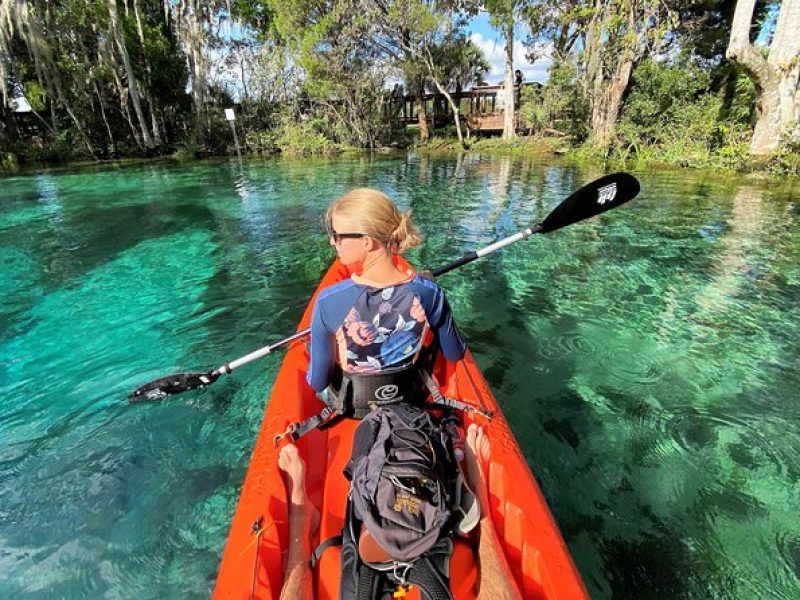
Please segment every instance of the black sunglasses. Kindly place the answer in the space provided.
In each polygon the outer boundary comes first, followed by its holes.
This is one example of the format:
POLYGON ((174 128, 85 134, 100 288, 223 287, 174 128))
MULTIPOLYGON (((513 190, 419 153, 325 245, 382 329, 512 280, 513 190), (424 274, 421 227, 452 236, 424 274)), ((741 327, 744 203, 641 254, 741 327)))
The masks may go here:
POLYGON ((368 234, 360 233, 339 233, 331 228, 328 231, 329 238, 333 240, 335 244, 339 244, 342 239, 356 239, 365 237, 368 234))

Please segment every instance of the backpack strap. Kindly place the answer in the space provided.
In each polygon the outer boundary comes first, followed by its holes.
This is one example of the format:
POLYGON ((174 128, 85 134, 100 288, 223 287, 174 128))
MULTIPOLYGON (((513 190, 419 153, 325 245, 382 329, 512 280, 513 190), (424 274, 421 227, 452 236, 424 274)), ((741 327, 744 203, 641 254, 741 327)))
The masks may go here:
POLYGON ((310 565, 313 570, 315 568, 324 552, 331 547, 336 546, 341 546, 343 542, 343 536, 340 534, 329 538, 320 543, 312 553, 310 560, 310 565))
POLYGON ((420 588, 421 596, 423 600, 454 600, 449 587, 449 581, 443 577, 441 573, 433 566, 433 560, 429 557, 422 557, 416 561, 413 567, 408 574, 408 582, 420 588))
POLYGON ((357 570, 357 583, 355 600, 379 600, 383 595, 383 589, 386 584, 386 575, 374 569, 363 563, 360 563, 357 570))
POLYGON ((478 414, 491 421, 494 413, 453 398, 445 397, 424 363, 430 361, 426 358, 419 363, 399 372, 371 375, 354 375, 338 372, 335 385, 329 387, 325 406, 320 412, 302 421, 291 423, 283 433, 275 436, 274 440, 276 447, 283 438, 289 437, 294 442, 315 429, 325 429, 335 424, 342 418, 347 417, 361 419, 373 409, 380 406, 392 405, 413 404, 411 397, 415 388, 413 383, 417 372, 433 401, 429 406, 433 408, 442 408, 478 414), (394 387, 396 395, 384 400, 373 399, 369 407, 353 405, 352 398, 357 395, 370 397, 380 394, 379 389, 394 387), (330 395, 334 396, 333 401, 329 400, 330 395))

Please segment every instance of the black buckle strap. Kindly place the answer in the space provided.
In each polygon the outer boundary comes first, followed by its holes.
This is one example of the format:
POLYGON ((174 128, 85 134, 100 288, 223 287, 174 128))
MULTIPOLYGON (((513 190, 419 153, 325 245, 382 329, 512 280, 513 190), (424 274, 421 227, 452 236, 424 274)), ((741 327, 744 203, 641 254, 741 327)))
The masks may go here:
POLYGON ((331 403, 327 403, 319 413, 302 421, 291 423, 284 432, 275 436, 274 441, 276 447, 283 439, 288 438, 295 442, 316 428, 325 429, 344 417, 362 418, 372 410, 378 407, 410 401, 409 395, 413 394, 416 388, 415 382, 418 374, 430 394, 432 401, 431 407, 443 408, 478 414, 491 421, 493 413, 456 399, 444 396, 428 371, 424 367, 406 368, 401 372, 363 375, 355 377, 343 374, 340 375, 338 391, 331 388, 330 392, 339 396, 331 403), (352 398, 357 395, 372 398, 368 406, 353 406, 352 398), (380 398, 380 392, 388 388, 392 388, 385 399, 380 398), (349 401, 342 401, 349 396, 349 401))
POLYGON ((445 397, 441 392, 438 386, 428 371, 420 367, 419 371, 422 379, 430 394, 433 401, 432 403, 433 407, 438 407, 445 408, 478 414, 490 421, 493 417, 493 412, 484 410, 475 406, 453 398, 445 397))
POLYGON ((329 420, 332 421, 332 415, 338 415, 336 409, 331 406, 326 405, 319 413, 303 421, 291 423, 284 432, 275 436, 274 441, 276 447, 284 439, 288 437, 293 443, 316 428, 324 428, 329 420))

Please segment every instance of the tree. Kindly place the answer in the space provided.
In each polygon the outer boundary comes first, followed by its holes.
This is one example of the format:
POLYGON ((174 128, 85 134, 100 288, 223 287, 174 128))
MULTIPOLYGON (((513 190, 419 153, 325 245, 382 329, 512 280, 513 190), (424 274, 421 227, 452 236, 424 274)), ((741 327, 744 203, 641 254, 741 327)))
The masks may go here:
POLYGON ((756 123, 750 147, 751 154, 757 156, 769 155, 779 150, 782 140, 800 141, 800 0, 782 0, 771 41, 765 56, 751 41, 752 21, 756 0, 739 0, 736 5, 730 39, 726 54, 730 60, 743 66, 755 85, 758 94, 756 123))
POLYGON ((176 130, 174 121, 182 117, 186 83, 184 57, 173 34, 171 15, 158 0, 111 0, 104 4, 88 0, 24 1, 0 0, 0 75, 18 91, 29 97, 51 143, 57 140, 68 155, 79 142, 91 157, 115 155, 119 148, 149 153, 163 151, 168 128, 176 130))
POLYGON ((514 27, 520 11, 524 4, 524 0, 487 0, 485 6, 490 15, 490 19, 493 25, 502 31, 505 42, 504 81, 504 120, 503 139, 512 139, 515 135, 514 118, 515 114, 514 97, 514 67, 513 60, 514 38, 514 27))
POLYGON ((463 34, 459 33, 441 47, 437 60, 442 66, 442 72, 446 87, 454 89, 459 95, 467 85, 481 81, 490 70, 490 66, 482 50, 463 34))
POLYGON ((622 104, 624 94, 628 87, 632 70, 637 63, 660 44, 673 16, 665 8, 659 0, 592 0, 589 19, 585 30, 584 41, 582 82, 589 105, 590 140, 595 145, 603 149, 609 145, 622 104))
POLYGON ((442 56, 442 48, 460 40, 459 28, 464 24, 463 17, 464 11, 474 11, 474 4, 468 0, 448 2, 436 2, 432 0, 382 0, 373 4, 378 8, 372 16, 378 28, 377 44, 398 63, 408 63, 412 61, 421 61, 427 72, 427 77, 437 91, 444 96, 451 109, 459 143, 464 147, 464 139, 461 127, 460 109, 449 90, 447 82, 447 67, 434 56, 442 56))
POLYGON ((381 46, 375 43, 377 32, 372 14, 376 9, 373 2, 366 1, 334 0, 330 2, 315 0, 299 0, 290 4, 279 0, 268 0, 269 9, 273 17, 272 27, 273 35, 289 49, 291 58, 304 72, 303 91, 309 97, 304 110, 316 111, 320 115, 329 135, 339 141, 372 148, 389 130, 388 98, 384 86, 391 70, 390 59, 381 46))

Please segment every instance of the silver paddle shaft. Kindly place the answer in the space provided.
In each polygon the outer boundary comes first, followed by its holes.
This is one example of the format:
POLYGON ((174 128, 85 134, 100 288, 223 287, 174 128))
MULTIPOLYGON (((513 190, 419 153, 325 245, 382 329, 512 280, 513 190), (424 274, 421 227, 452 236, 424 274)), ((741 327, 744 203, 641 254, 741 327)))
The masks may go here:
POLYGON ((488 255, 511 244, 529 237, 538 231, 535 227, 533 228, 528 228, 489 245, 474 252, 478 258, 488 255))
POLYGON ((310 333, 310 328, 306 328, 280 341, 257 350, 235 360, 225 364, 219 367, 212 372, 217 375, 228 374, 237 368, 267 355, 278 349, 282 348, 297 340, 301 339, 310 333))

